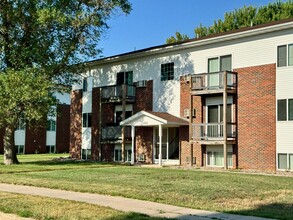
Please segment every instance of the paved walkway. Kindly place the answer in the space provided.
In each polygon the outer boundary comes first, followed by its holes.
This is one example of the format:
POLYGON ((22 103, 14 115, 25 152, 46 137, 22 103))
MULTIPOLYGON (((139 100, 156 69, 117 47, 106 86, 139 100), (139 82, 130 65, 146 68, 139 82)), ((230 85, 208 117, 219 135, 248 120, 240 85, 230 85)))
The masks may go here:
POLYGON ((42 196, 46 197, 63 199, 83 202, 112 208, 118 210, 126 212, 131 212, 142 213, 151 216, 171 218, 175 218, 187 220, 205 220, 209 219, 232 220, 236 219, 239 220, 264 220, 264 218, 228 214, 210 211, 198 210, 168 205, 152 202, 138 200, 126 198, 95 194, 75 192, 36 187, 19 185, 5 184, 0 183, 0 191, 23 194, 42 196))

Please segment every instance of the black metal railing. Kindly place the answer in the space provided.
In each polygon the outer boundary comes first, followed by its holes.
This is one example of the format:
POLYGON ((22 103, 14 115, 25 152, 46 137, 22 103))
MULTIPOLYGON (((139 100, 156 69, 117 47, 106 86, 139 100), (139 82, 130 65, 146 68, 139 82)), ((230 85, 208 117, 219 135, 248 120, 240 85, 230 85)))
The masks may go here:
POLYGON ((115 85, 111 86, 103 87, 101 91, 101 95, 102 101, 121 101, 125 94, 125 98, 128 100, 135 100, 136 88, 136 86, 123 84, 124 85, 115 85))
MULTIPOLYGON (((122 126, 107 126, 102 128, 102 140, 109 140, 113 141, 118 140, 122 140, 122 126)), ((130 139, 131 137, 131 127, 125 127, 124 130, 124 135, 125 139, 130 139)))

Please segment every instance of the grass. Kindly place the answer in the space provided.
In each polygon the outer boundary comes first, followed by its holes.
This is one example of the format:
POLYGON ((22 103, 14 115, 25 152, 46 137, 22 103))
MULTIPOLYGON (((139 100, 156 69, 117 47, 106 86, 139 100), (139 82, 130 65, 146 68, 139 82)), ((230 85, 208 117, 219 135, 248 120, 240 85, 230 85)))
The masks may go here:
POLYGON ((116 165, 111 164, 68 162, 41 161, 37 157, 20 165, 9 168, 0 164, 0 182, 38 186, 68 190, 113 195, 152 201, 191 208, 210 210, 239 214, 282 219, 293 219, 293 178, 272 176, 242 174, 227 172, 215 172, 196 170, 189 170, 165 168, 156 169, 116 165), (40 161, 34 163, 34 159, 40 161), (29 173, 30 168, 34 168, 29 173))
POLYGON ((126 220, 130 219, 137 220, 159 220, 163 218, 155 218, 146 216, 146 215, 134 213, 127 213, 108 208, 95 205, 58 199, 43 198, 43 197, 25 195, 21 195, 9 193, 4 193, 0 192, 0 211, 7 213, 13 213, 18 215, 22 217, 38 219, 39 220, 73 220, 71 219, 78 220, 95 219, 112 220, 116 219, 121 220, 126 220))

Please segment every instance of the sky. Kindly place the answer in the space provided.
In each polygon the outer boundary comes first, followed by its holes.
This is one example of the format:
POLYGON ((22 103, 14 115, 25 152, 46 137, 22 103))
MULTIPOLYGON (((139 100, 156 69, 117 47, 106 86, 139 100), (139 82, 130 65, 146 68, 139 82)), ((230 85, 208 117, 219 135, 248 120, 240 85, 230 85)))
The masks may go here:
POLYGON ((117 11, 108 22, 110 29, 102 36, 99 47, 102 48, 103 52, 99 58, 112 56, 150 47, 164 44, 167 38, 173 35, 177 31, 183 34, 187 34, 190 38, 194 38, 194 29, 202 23, 205 26, 209 26, 213 24, 214 20, 223 19, 225 12, 229 12, 242 7, 245 5, 258 7, 275 1, 271 0, 129 0, 132 5, 132 10, 130 14, 126 15, 119 11, 117 11))

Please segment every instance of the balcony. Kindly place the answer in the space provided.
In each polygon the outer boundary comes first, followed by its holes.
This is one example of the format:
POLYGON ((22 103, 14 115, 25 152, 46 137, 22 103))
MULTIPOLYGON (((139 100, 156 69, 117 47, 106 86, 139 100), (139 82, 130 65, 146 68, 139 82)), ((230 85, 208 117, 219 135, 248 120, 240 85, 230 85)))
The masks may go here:
MULTIPOLYGON (((102 128, 102 132, 101 139, 102 137, 102 142, 110 142, 121 143, 122 141, 122 126, 110 126, 102 128)), ((124 134, 125 140, 131 140, 131 127, 125 127, 124 130, 124 134)))
POLYGON ((194 95, 202 95, 219 93, 223 93, 224 91, 224 79, 225 77, 227 81, 226 85, 227 85, 226 89, 227 93, 236 93, 237 87, 237 74, 238 73, 225 71, 225 72, 208 73, 200 74, 196 74, 191 76, 191 93, 194 95))
MULTIPOLYGON (((223 123, 204 123, 200 124, 192 124, 192 140, 201 142, 203 144, 221 144, 221 142, 225 141, 223 131, 223 123)), ((234 142, 236 141, 237 132, 236 123, 227 123, 227 141, 234 142)))
POLYGON ((101 96, 102 102, 122 102, 123 98, 125 98, 125 101, 128 102, 134 102, 135 100, 136 89, 135 86, 122 84, 124 85, 118 85, 103 87, 101 92, 101 96))

